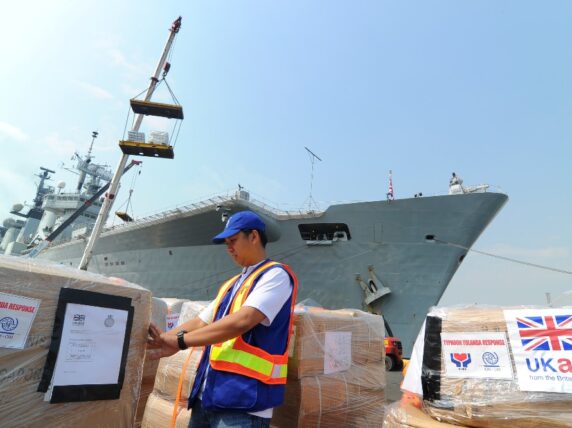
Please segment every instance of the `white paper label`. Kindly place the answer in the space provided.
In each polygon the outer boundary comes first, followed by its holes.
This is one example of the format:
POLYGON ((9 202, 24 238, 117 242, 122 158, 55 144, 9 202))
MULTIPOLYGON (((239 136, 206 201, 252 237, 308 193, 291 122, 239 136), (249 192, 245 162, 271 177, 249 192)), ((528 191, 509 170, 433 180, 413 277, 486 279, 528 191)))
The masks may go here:
POLYGON ((351 366, 352 357, 351 356, 351 332, 330 332, 325 332, 324 359, 324 373, 329 374, 348 370, 351 366))
POLYGON ((179 319, 180 314, 178 313, 171 313, 166 315, 165 320, 166 318, 166 330, 164 331, 169 331, 176 327, 179 319))
POLYGON ((29 333, 40 304, 40 300, 4 293, 0 293, 0 347, 22 349, 24 349, 29 333))
POLYGON ((537 391, 567 393, 572 393, 572 309, 554 309, 537 309, 505 310, 504 313, 507 324, 507 328, 516 368, 519 386, 522 391, 537 391))
POLYGON ((442 332, 441 336, 442 350, 446 376, 457 378, 482 378, 505 379, 514 379, 506 335, 502 332, 466 332, 458 333, 442 332))
POLYGON ((68 303, 66 309, 61 341, 53 377, 53 386, 78 385, 117 384, 119 375, 128 315, 128 311, 108 308, 68 303))

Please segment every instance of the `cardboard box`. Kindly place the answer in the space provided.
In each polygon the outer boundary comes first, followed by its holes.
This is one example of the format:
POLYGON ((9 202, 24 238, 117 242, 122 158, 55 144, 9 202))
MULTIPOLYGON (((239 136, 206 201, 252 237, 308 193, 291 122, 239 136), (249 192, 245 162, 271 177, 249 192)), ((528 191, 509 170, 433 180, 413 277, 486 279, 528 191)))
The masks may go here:
POLYGON ((186 408, 187 402, 181 403, 176 405, 174 401, 168 400, 161 397, 156 393, 152 393, 149 397, 142 423, 142 428, 157 428, 170 427, 173 418, 175 418, 174 428, 187 428, 189 425, 191 415, 191 411, 186 408))
MULTIPOLYGON (((494 426, 515 428, 530 427, 572 427, 572 394, 534 391, 521 391, 516 375, 514 358, 512 348, 508 346, 509 356, 513 374, 512 379, 476 378, 448 375, 444 365, 451 356, 443 352, 439 355, 424 356, 425 371, 440 382, 432 384, 430 397, 424 396, 425 412, 431 416, 445 422, 475 427, 485 427, 494 426), (429 371, 427 364, 431 360, 431 366, 429 371), (440 369, 433 371, 432 366, 440 369)), ((440 331, 435 331, 435 338, 444 333, 453 333, 507 332, 507 326, 504 315, 504 309, 524 309, 522 308, 485 307, 471 306, 462 308, 457 307, 453 308, 439 307, 433 309, 428 316, 441 323, 440 331)), ((479 353, 474 353, 475 362, 481 358, 479 353)))
POLYGON ((360 366, 354 366, 348 371, 329 375, 307 376, 297 380, 289 379, 286 388, 286 394, 285 403, 274 411, 272 425, 279 428, 302 427, 313 427, 372 426, 378 427, 383 419, 385 400, 385 368, 382 362, 360 366))
POLYGON ((195 318, 199 315, 201 311, 207 307, 210 303, 210 301, 185 301, 181 306, 179 319, 178 326, 185 322, 195 318))
POLYGON ((382 317, 357 310, 327 310, 308 307, 296 308, 294 322, 294 330, 290 345, 288 376, 295 379, 299 379, 306 376, 313 376, 348 370, 351 366, 384 361, 385 356, 384 337, 385 329, 382 317))
POLYGON ((195 378, 196 370, 200 361, 203 352, 203 348, 197 348, 180 351, 171 357, 161 358, 155 379, 154 388, 154 392, 163 398, 174 400, 177 396, 179 385, 181 382, 181 401, 187 402, 195 378))
POLYGON ((440 422, 432 418, 421 410, 409 404, 405 405, 398 402, 391 405, 386 408, 386 415, 383 421, 383 428, 446 428, 459 426, 446 423, 440 422))
POLYGON ((0 411, 3 426, 18 427, 44 426, 71 427, 99 427, 103 426, 130 427, 134 422, 143 369, 143 361, 151 310, 151 293, 146 289, 119 279, 107 277, 42 261, 0 255, 0 292, 40 300, 40 305, 23 349, 0 348, 0 411), (130 298, 134 313, 124 378, 119 399, 113 400, 90 401, 52 404, 43 400, 45 394, 37 391, 50 345, 60 290, 64 287, 130 298))
MULTIPOLYGON (((189 300, 184 299, 170 298, 162 298, 152 297, 152 313, 151 318, 154 324, 158 326, 160 329, 165 331, 173 329, 177 324, 183 304, 189 300)), ((141 424, 147 400, 153 389, 158 366, 159 366, 159 360, 150 360, 147 353, 144 362, 143 375, 135 422, 135 428, 141 426, 141 424)))

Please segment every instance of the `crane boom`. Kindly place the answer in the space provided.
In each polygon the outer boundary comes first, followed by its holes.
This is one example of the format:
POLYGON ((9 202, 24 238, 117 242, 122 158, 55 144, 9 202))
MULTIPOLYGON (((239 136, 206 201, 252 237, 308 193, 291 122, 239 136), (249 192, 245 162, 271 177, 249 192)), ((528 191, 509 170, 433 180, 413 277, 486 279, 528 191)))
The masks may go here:
MULTIPOLYGON (((122 172, 125 168, 129 155, 123 153, 110 184, 109 192, 107 193, 99 213, 94 227, 88 241, 78 268, 86 271, 93 253, 93 249, 102 229, 114 201, 122 172)), ((156 68, 155 73, 151 78, 151 81, 145 97, 145 101, 150 101, 154 91, 159 81, 161 70, 165 69, 164 73, 168 71, 167 62, 167 58, 175 38, 181 26, 182 18, 180 17, 173 22, 170 29, 170 33, 162 54, 156 68)), ((138 113, 133 126, 132 131, 138 132, 143 119, 143 115, 138 113)))

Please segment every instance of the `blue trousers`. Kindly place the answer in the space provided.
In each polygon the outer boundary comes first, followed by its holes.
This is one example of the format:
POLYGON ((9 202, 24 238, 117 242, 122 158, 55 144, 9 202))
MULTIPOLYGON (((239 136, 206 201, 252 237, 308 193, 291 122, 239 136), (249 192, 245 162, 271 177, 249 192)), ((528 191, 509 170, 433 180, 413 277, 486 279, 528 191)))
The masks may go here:
POLYGON ((256 416, 245 413, 210 411, 203 409, 201 400, 197 399, 192 408, 191 418, 189 428, 225 428, 229 427, 240 428, 269 428, 271 419, 256 416))

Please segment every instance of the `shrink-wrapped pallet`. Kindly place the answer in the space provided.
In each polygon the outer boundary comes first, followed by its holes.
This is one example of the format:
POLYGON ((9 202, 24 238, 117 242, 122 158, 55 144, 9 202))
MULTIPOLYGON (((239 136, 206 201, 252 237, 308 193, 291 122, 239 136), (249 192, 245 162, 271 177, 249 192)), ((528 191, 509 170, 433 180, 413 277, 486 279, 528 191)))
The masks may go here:
POLYGON ((293 336, 291 340, 289 353, 288 376, 294 378, 299 379, 305 376, 312 376, 331 373, 347 369, 351 366, 384 361, 384 337, 385 333, 383 317, 356 310, 327 310, 313 307, 297 306, 295 311, 293 336))
POLYGON ((189 301, 185 299, 152 297, 152 322, 164 331, 168 331, 172 329, 177 325, 181 312, 183 304, 189 301))
MULTIPOLYGON (((188 348, 169 357, 161 358, 157 371, 153 391, 148 400, 144 413, 142 427, 148 428, 170 426, 173 416, 176 415, 176 426, 187 426, 191 412, 186 410, 187 402, 195 377, 197 367, 202 355, 203 348, 188 348), (187 425, 180 425, 186 423, 187 425)), ((194 318, 207 306, 209 302, 197 302, 187 301, 182 304, 179 320, 179 325, 194 318)))
POLYGON ((300 379, 289 379, 286 388, 285 404, 275 409, 272 421, 273 426, 282 428, 299 427, 340 427, 344 426, 361 427, 379 427, 384 416, 385 396, 385 368, 382 362, 358 366, 354 366, 346 371, 333 374, 314 376, 307 376, 300 379))
POLYGON ((290 344, 285 403, 276 409, 271 424, 277 427, 300 427, 379 426, 383 418, 385 401, 384 324, 382 317, 357 310, 328 310, 310 307, 298 306, 295 311, 294 320, 294 329, 290 344))
POLYGON ((193 348, 181 351, 170 357, 161 358, 155 379, 154 386, 154 392, 163 398, 174 402, 179 393, 179 384, 180 386, 180 401, 186 403, 188 399, 194 380, 198 364, 202 356, 202 348, 193 348))
POLYGON ((149 397, 147 403, 147 407, 142 422, 142 428, 161 428, 165 427, 182 428, 186 428, 189 426, 191 411, 187 409, 186 402, 175 406, 172 401, 167 400, 163 398, 157 393, 153 392, 149 397), (176 420, 172 426, 172 420, 176 420))
MULTIPOLYGON (((183 304, 188 301, 186 299, 168 298, 164 298, 152 297, 152 311, 151 318, 154 324, 158 326, 161 330, 169 331, 177 325, 183 304)), ((147 354, 144 361, 143 376, 141 384, 141 388, 135 423, 135 427, 140 426, 148 397, 153 390, 157 369, 159 365, 159 360, 151 360, 147 354)))
POLYGON ((386 413, 383 422, 383 428, 445 428, 456 427, 459 425, 453 425, 435 420, 421 410, 409 404, 405 405, 399 402, 386 406, 386 413))
POLYGON ((0 402, 1 426, 6 427, 78 427, 131 427, 134 421, 143 368, 143 361, 151 310, 151 293, 146 289, 119 279, 109 278, 80 270, 67 268, 47 262, 4 256, 0 256, 0 294, 40 300, 40 304, 23 349, 0 348, 0 402), (63 288, 94 292, 109 296, 119 296, 130 299, 133 310, 133 318, 123 380, 118 399, 95 401, 52 403, 44 400, 44 393, 37 391, 44 369, 54 330, 54 324, 60 293, 63 288))
POLYGON ((136 428, 140 426, 143 416, 148 398, 152 393, 155 381, 155 377, 159 363, 157 360, 151 360, 146 356, 144 360, 144 365, 139 397, 138 401, 135 421, 134 425, 136 428))
POLYGON ((201 311, 207 307, 210 303, 210 301, 186 301, 182 304, 181 308, 178 323, 180 325, 185 322, 193 319, 199 315, 201 311))
POLYGON ((429 415, 442 421, 476 427, 572 427, 572 400, 571 387, 572 377, 567 374, 572 370, 572 363, 568 355, 572 349, 566 337, 572 331, 569 326, 572 315, 572 309, 531 308, 468 307, 434 308, 428 315, 425 328, 421 383, 423 388, 424 409, 429 415))

